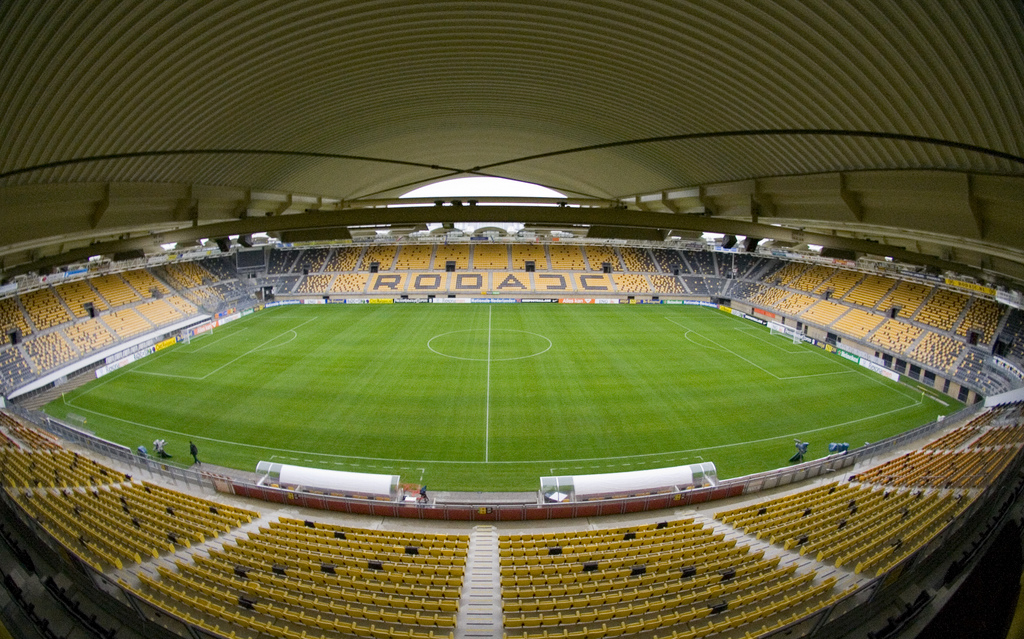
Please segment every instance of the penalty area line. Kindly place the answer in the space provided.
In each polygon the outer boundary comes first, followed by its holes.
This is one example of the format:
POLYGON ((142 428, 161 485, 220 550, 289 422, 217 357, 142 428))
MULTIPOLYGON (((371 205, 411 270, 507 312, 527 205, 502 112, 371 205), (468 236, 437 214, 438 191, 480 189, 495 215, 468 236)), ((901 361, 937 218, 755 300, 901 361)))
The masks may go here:
POLYGON ((297 336, 297 329, 315 320, 317 318, 312 318, 301 324, 283 332, 242 354, 200 377, 146 371, 135 369, 129 371, 137 374, 193 380, 194 381, 203 381, 230 365, 248 355, 258 351, 268 344, 281 337, 291 332, 294 340, 297 336))

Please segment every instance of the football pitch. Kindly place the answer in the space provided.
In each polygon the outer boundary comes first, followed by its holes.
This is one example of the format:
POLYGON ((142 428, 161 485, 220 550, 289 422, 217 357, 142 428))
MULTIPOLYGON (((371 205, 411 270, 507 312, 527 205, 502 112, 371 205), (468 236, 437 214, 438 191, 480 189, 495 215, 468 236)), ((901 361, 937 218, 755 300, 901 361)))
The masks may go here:
POLYGON ((254 313, 190 341, 161 351, 66 394, 44 409, 56 417, 83 416, 96 435, 134 448, 164 437, 175 462, 189 464, 188 440, 198 444, 200 461, 252 471, 260 460, 341 470, 402 475, 402 482, 454 490, 537 490, 540 475, 616 472, 712 461, 723 479, 787 465, 796 437, 811 443, 808 459, 826 455, 828 442, 849 442, 852 449, 928 422, 962 407, 956 401, 890 380, 818 348, 769 333, 768 329, 714 309, 666 305, 450 304, 283 306, 254 313))

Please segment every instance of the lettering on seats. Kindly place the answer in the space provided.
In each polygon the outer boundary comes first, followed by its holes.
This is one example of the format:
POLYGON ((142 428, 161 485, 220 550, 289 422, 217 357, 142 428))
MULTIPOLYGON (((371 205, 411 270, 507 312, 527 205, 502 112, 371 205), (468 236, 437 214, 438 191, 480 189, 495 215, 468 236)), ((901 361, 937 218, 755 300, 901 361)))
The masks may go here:
POLYGON ((438 274, 421 274, 416 276, 413 283, 413 288, 416 290, 439 290, 441 287, 442 276, 438 274))
POLYGON ((583 289, 588 290, 593 290, 608 291, 609 289, 603 275, 580 275, 580 283, 583 289), (601 285, 591 285, 587 280, 597 280, 601 285))
POLYGON ((478 290, 483 288, 483 276, 480 274, 456 274, 455 290, 478 290))
POLYGON ((569 290, 563 275, 555 274, 536 274, 535 277, 540 280, 553 280, 559 282, 556 284, 547 283, 546 290, 569 290))
POLYGON ((378 275, 378 276, 374 284, 373 290, 379 290, 383 289, 394 290, 398 290, 401 283, 402 276, 397 274, 393 275, 378 275))
POLYGON ((508 274, 501 283, 496 286, 496 290, 518 289, 523 290, 528 290, 528 287, 521 282, 515 275, 508 274))

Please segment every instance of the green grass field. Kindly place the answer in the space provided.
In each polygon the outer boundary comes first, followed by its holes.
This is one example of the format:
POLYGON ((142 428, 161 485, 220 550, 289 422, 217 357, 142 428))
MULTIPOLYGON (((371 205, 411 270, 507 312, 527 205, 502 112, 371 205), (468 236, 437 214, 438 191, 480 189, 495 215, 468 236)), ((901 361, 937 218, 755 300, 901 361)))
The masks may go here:
POLYGON ((424 483, 437 490, 535 490, 541 475, 623 471, 713 461, 722 479, 785 466, 796 436, 810 442, 809 458, 826 455, 828 442, 849 442, 853 448, 906 430, 962 407, 947 397, 939 401, 809 345, 798 345, 753 323, 711 309, 679 306, 572 306, 548 304, 286 306, 255 313, 184 344, 172 347, 83 386, 44 409, 54 416, 81 415, 98 436, 133 447, 164 437, 176 462, 189 463, 188 440, 196 441, 203 462, 249 470, 262 460, 355 471, 401 474, 403 482, 424 483))

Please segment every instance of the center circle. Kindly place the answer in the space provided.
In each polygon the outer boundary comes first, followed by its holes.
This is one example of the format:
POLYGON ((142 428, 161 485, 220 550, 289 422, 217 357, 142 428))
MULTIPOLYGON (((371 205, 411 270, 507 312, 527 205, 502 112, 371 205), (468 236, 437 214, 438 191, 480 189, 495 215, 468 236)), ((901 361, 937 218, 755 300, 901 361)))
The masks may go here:
POLYGON ((553 345, 550 339, 537 333, 512 329, 465 329, 443 333, 432 337, 427 343, 427 348, 439 356, 468 361, 509 361, 535 357, 544 353, 551 349, 553 345))

